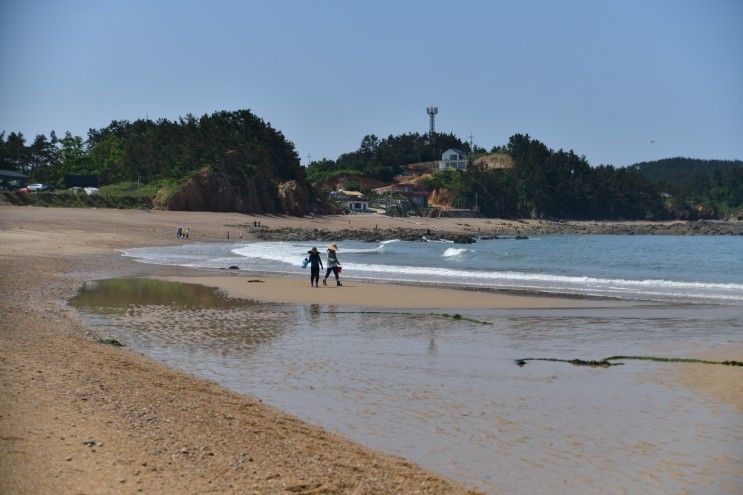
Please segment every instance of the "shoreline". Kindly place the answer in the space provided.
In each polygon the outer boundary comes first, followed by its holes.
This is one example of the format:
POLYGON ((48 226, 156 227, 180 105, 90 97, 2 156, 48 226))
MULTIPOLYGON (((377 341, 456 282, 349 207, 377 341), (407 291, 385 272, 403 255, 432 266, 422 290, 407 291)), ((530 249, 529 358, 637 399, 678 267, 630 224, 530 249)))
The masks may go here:
MULTIPOLYGON (((499 302, 507 307, 522 307, 525 303, 548 308, 556 299, 569 307, 604 307, 614 301, 429 288, 395 284, 344 284, 343 291, 311 291, 299 277, 250 285, 244 277, 140 263, 115 251, 131 247, 175 244, 173 225, 190 225, 193 242, 221 242, 230 225, 246 216, 233 214, 80 209, 76 210, 0 207, 0 265, 3 275, 0 304, 3 316, 0 338, 0 384, 5 392, 0 404, 0 491, 31 493, 135 491, 142 487, 151 492, 218 491, 298 492, 419 493, 475 493, 461 484, 427 471, 410 462, 369 449, 261 403, 258 399, 230 392, 215 383, 184 374, 134 352, 98 344, 96 331, 85 325, 63 301, 75 294, 84 280, 141 276, 231 285, 235 295, 248 295, 260 285, 270 298, 285 297, 290 304, 304 304, 297 296, 365 294, 377 303, 411 308, 418 293, 440 302, 456 294, 458 303, 446 307, 462 309, 463 293, 473 305, 499 302)), ((729 373, 723 385, 690 378, 689 388, 705 394, 714 386, 710 396, 722 401, 737 394, 729 373)), ((261 221, 272 229, 310 220, 262 216, 261 221)), ((337 232, 347 225, 347 218, 326 219, 325 226, 337 232)), ((361 218, 355 227, 367 229, 370 219, 361 218)), ((338 306, 359 306, 343 299, 338 306)))
MULTIPOLYGON (((136 219, 116 211, 67 210, 61 219, 44 209, 19 209, 9 212, 0 206, 0 267, 3 283, 0 288, 0 370, 0 492, 7 493, 157 493, 234 492, 475 494, 480 493, 400 458, 375 451, 339 435, 307 423, 256 398, 232 392, 218 384, 178 371, 126 348, 117 348, 98 343, 99 331, 86 325, 66 303, 86 280, 105 277, 171 275, 178 273, 167 267, 146 265, 123 257, 114 250, 139 244, 173 244, 171 230, 161 230, 151 215, 139 212, 136 219)), ((203 218, 203 232, 217 238, 221 225, 214 226, 212 214, 203 218)), ((192 224, 193 216, 181 216, 192 224)))
POLYGON ((231 297, 247 299, 261 302, 308 305, 317 304, 386 309, 453 310, 498 309, 559 309, 619 307, 632 304, 622 301, 578 296, 565 297, 561 294, 518 293, 514 291, 479 290, 472 288, 437 287, 424 285, 361 282, 349 279, 344 279, 342 288, 337 288, 332 281, 320 290, 309 288, 305 277, 285 276, 266 277, 263 273, 245 271, 240 274, 215 274, 205 271, 190 275, 154 277, 170 281, 185 283, 195 283, 221 290, 231 297), (248 282, 249 278, 261 282, 248 282))
POLYGON ((683 222, 679 221, 661 222, 596 222, 592 221, 570 222, 481 219, 463 219, 459 222, 449 222, 443 227, 451 230, 436 229, 439 219, 429 219, 413 220, 409 216, 408 221, 419 223, 422 227, 369 228, 330 230, 322 228, 281 227, 273 229, 258 228, 247 224, 232 224, 231 227, 245 230, 258 239, 266 241, 298 241, 315 240, 319 242, 338 241, 350 241, 377 242, 396 239, 410 241, 445 241, 461 244, 475 243, 479 240, 524 239, 536 235, 743 235, 743 222, 715 221, 703 221, 683 222), (502 223, 501 228, 493 227, 492 223, 502 223), (462 229, 451 229, 457 226, 462 229))

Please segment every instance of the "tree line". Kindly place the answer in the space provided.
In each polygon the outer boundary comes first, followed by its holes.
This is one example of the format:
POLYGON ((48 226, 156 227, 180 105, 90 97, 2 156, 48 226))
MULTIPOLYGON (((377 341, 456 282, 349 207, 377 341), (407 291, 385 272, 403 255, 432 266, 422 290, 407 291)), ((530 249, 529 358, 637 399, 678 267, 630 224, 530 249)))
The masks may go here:
POLYGON ((674 217, 687 217, 701 212, 712 217, 725 216, 743 209, 743 160, 705 160, 680 157, 675 157, 651 162, 641 162, 627 167, 637 172, 647 179, 657 184, 667 201, 667 205, 674 217))
POLYGON ((397 175, 403 172, 406 164, 434 161, 440 159, 440 153, 449 148, 457 148, 469 153, 473 151, 485 151, 480 148, 470 149, 470 144, 449 133, 422 134, 418 133, 405 133, 398 135, 391 135, 382 139, 373 134, 364 136, 357 150, 342 154, 335 160, 325 159, 313 162, 308 166, 308 178, 315 183, 322 182, 330 178, 347 175, 359 175, 389 182, 397 175))
POLYGON ((452 191, 462 200, 459 204, 468 207, 476 206, 486 216, 510 218, 587 219, 646 219, 663 217, 664 212, 661 196, 656 186, 634 171, 608 166, 591 167, 584 156, 579 156, 571 150, 554 150, 526 134, 516 134, 510 138, 506 146, 495 148, 500 152, 508 153, 514 158, 515 168, 489 170, 482 166, 471 166, 465 171, 449 170, 435 175, 429 182, 430 187, 442 187, 452 191))
POLYGON ((112 121, 106 128, 89 130, 85 139, 67 132, 60 139, 53 130, 48 137, 40 133, 30 144, 19 132, 0 133, 0 168, 13 170, 30 175, 31 180, 61 186, 65 175, 89 175, 99 177, 103 184, 127 182, 147 183, 163 179, 181 179, 204 167, 220 165, 229 156, 231 164, 238 160, 243 174, 260 178, 269 178, 281 181, 305 177, 293 144, 286 139, 282 133, 247 110, 223 111, 197 117, 190 114, 175 120, 161 119, 155 121, 147 119, 112 121))
MULTIPOLYGON (((146 184, 164 180, 180 181, 205 167, 220 167, 234 176, 236 185, 252 184, 252 190, 273 191, 277 182, 295 179, 321 184, 331 177, 356 176, 390 182, 411 163, 438 161, 442 150, 457 147, 474 157, 486 153, 485 149, 465 141, 450 133, 421 134, 407 133, 380 138, 373 134, 364 136, 357 150, 342 154, 336 160, 316 160, 305 170, 300 164, 294 145, 280 132, 246 109, 196 117, 190 114, 177 119, 114 121, 102 129, 90 129, 85 138, 66 132, 61 138, 54 132, 38 135, 30 142, 19 132, 0 132, 0 168, 26 173, 35 181, 61 186, 66 175, 89 175, 99 177, 102 184, 146 184)), ((508 153, 514 160, 515 168, 506 170, 472 166, 465 171, 447 171, 430 178, 429 186, 450 189, 460 207, 477 207, 487 216, 512 218, 643 219, 717 217, 743 210, 743 161, 712 161, 677 158, 639 163, 622 169, 607 165, 591 167, 585 158, 571 150, 554 150, 526 134, 516 134, 503 146, 493 147, 490 152, 508 153)))

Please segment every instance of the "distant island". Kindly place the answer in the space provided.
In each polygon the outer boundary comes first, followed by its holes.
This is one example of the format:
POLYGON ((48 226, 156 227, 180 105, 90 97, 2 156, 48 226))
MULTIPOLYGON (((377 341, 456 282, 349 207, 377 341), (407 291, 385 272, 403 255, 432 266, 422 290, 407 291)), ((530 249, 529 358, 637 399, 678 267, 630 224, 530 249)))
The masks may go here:
POLYGON ((743 163, 739 160, 703 160, 677 157, 618 168, 610 165, 590 166, 585 157, 571 150, 553 149, 526 134, 514 134, 506 144, 487 149, 447 133, 409 133, 379 138, 374 135, 363 136, 359 148, 339 156, 336 160, 322 159, 302 167, 293 144, 282 133, 246 109, 196 117, 190 114, 176 120, 114 121, 104 129, 91 129, 85 139, 67 132, 60 139, 55 132, 37 136, 30 144, 19 132, 0 133, 1 199, 5 203, 69 206, 149 207, 178 210, 289 214, 336 213, 354 209, 337 200, 342 197, 364 198, 364 205, 391 215, 472 215, 515 219, 600 220, 736 219, 743 217, 743 163), (54 191, 27 193, 21 188, 29 182, 52 186, 54 191), (95 195, 81 194, 74 177, 95 186, 95 195), (445 151, 459 158, 458 166, 447 167, 445 151))

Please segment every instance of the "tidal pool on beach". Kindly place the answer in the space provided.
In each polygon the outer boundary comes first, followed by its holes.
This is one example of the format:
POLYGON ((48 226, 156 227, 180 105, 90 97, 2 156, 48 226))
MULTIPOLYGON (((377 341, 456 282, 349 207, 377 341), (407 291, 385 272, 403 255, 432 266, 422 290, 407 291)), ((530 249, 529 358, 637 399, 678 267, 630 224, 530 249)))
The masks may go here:
POLYGON ((375 312, 345 307, 274 305, 227 298, 215 290, 201 286, 147 279, 119 279, 88 282, 69 303, 107 338, 115 338, 132 349, 184 371, 213 380, 230 389, 256 397, 301 418, 383 452, 401 456, 431 470, 489 492, 524 493, 542 492, 601 493, 740 493, 743 488, 743 414, 730 405, 675 384, 672 374, 680 366, 715 366, 628 361, 622 366, 595 369, 561 363, 531 362, 519 368, 514 359, 532 357, 598 359, 619 354, 689 356, 698 351, 743 343, 741 306, 716 305, 641 305, 598 309, 464 311, 462 315, 484 321, 487 325, 418 312, 375 312))

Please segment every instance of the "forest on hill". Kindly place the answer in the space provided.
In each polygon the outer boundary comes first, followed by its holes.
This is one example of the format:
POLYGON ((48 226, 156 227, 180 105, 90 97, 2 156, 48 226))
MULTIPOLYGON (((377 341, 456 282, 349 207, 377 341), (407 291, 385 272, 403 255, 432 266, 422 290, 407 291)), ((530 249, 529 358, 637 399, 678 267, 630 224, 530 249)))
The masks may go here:
MULTIPOLYGON (((624 168, 607 165, 592 167, 585 158, 571 150, 553 149, 525 134, 515 134, 506 145, 493 147, 489 153, 506 153, 514 159, 515 166, 511 169, 491 169, 472 165, 465 171, 452 170, 438 173, 425 182, 433 189, 444 189, 459 208, 478 208, 485 216, 513 218, 592 219, 683 219, 718 218, 741 213, 743 209, 741 193, 741 162, 671 159, 639 164, 624 168)), ((364 184, 363 177, 390 182, 395 175, 409 173, 405 166, 414 163, 438 160, 440 152, 450 147, 462 149, 474 159, 486 153, 484 148, 469 143, 452 134, 435 134, 432 141, 428 135, 409 133, 380 139, 373 135, 365 136, 356 150, 340 155, 337 160, 322 159, 311 163, 307 173, 308 178, 318 189, 334 177, 345 177, 350 184, 364 184)))
POLYGON ((440 158, 439 153, 449 148, 457 148, 469 153, 473 152, 477 153, 486 151, 474 145, 470 150, 470 144, 460 139, 453 134, 437 133, 432 134, 406 133, 398 135, 392 135, 382 139, 373 134, 364 136, 358 149, 341 155, 335 160, 324 159, 312 162, 308 168, 308 179, 314 183, 319 183, 338 176, 362 176, 389 182, 397 175, 403 173, 405 165, 436 160, 440 158))
MULTIPOLYGON (((308 168, 301 167, 295 147, 283 134, 247 110, 217 112, 197 118, 191 114, 178 119, 115 121, 103 129, 90 129, 85 139, 67 132, 61 138, 54 134, 37 136, 29 143, 20 132, 0 133, 0 168, 27 173, 32 181, 62 187, 65 175, 97 176, 108 196, 147 197, 161 207, 190 210, 303 213, 313 210, 327 211, 323 200, 333 179, 354 180, 359 184, 390 183, 397 174, 409 173, 407 165, 438 160, 443 149, 459 148, 474 158, 486 154, 488 150, 446 133, 425 134, 407 133, 380 138, 372 134, 364 136, 357 149, 340 155, 336 160, 313 161, 308 168)), ((444 171, 424 180, 431 189, 445 192, 459 208, 477 208, 486 216, 509 218, 592 219, 688 219, 732 217, 743 213, 743 162, 699 160, 679 158, 640 163, 622 169, 606 165, 593 167, 573 150, 553 149, 526 134, 516 134, 504 145, 489 150, 512 156, 514 167, 503 169, 472 165, 465 171, 444 171)))
POLYGON ((686 205, 696 205, 710 212, 715 216, 726 216, 743 210, 743 160, 707 160, 677 157, 654 161, 637 163, 628 167, 657 185, 664 195, 670 198, 671 208, 678 210, 686 205))
POLYGON ((28 145, 21 133, 0 134, 0 168, 27 173, 32 181, 62 187, 66 175, 95 176, 112 192, 157 196, 165 204, 172 200, 182 209, 202 209, 268 212, 283 211, 278 189, 282 182, 296 181, 306 202, 311 196, 295 147, 277 130, 247 110, 230 111, 222 111, 197 118, 191 114, 173 121, 165 119, 156 120, 114 121, 103 129, 90 129, 86 138, 65 133, 60 139, 53 131, 49 137, 40 134, 28 145))
POLYGON ((660 219, 666 215, 661 196, 656 186, 633 171, 609 166, 591 167, 585 158, 571 151, 549 149, 544 143, 523 134, 516 134, 510 138, 506 145, 496 150, 513 156, 515 168, 489 170, 473 165, 463 172, 451 170, 435 175, 430 182, 431 187, 442 187, 455 191, 461 196, 468 198, 470 206, 476 194, 479 209, 487 216, 511 218, 589 219, 660 219))

